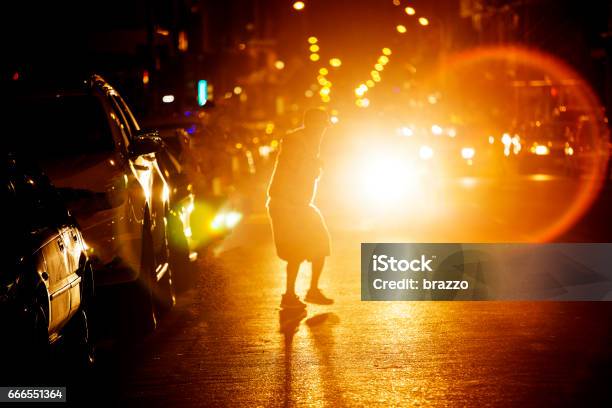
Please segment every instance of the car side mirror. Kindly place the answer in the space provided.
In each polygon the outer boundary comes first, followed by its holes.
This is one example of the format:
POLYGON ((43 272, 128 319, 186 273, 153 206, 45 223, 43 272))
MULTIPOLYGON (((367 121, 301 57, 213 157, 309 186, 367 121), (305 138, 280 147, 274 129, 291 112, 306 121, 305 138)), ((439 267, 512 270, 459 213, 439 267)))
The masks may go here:
POLYGON ((130 144, 129 152, 130 158, 134 159, 139 156, 151 154, 155 153, 161 150, 163 146, 163 140, 159 137, 157 132, 146 132, 138 135, 134 138, 130 144))

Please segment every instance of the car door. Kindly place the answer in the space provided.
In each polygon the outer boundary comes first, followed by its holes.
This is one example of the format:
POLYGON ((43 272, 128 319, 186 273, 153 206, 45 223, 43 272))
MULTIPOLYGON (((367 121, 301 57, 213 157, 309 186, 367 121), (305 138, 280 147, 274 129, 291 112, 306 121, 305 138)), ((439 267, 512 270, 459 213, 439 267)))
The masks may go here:
POLYGON ((43 257, 43 267, 38 271, 48 290, 50 306, 49 317, 49 333, 52 334, 58 331, 68 319, 70 312, 70 294, 71 280, 70 275, 71 269, 70 265, 69 242, 67 242, 62 230, 67 214, 65 209, 54 196, 55 194, 48 182, 45 178, 25 174, 20 191, 20 201, 28 201, 24 204, 30 214, 32 228, 36 228, 41 235, 45 236, 44 242, 40 250, 43 257))
POLYGON ((66 247, 68 274, 68 281, 70 285, 70 315, 72 315, 78 311, 81 303, 81 289, 82 279, 79 270, 82 252, 82 247, 79 233, 75 226, 71 225, 66 225, 60 232, 66 247))
MULTIPOLYGON (((146 157, 138 157, 135 162, 151 169, 144 182, 147 183, 145 188, 149 190, 148 199, 148 206, 149 206, 154 249, 156 256, 156 271, 161 271, 167 269, 166 256, 164 253, 166 234, 165 227, 166 223, 165 218, 165 211, 168 204, 169 196, 169 187, 166 182, 157 163, 156 155, 149 155, 146 157)), ((123 99, 117 93, 110 96, 120 113, 122 120, 131 140, 142 130, 131 111, 123 99)))
POLYGON ((144 219, 144 210, 150 198, 152 179, 152 165, 141 157, 133 159, 129 157, 129 149, 131 137, 130 131, 121 111, 112 97, 113 91, 109 91, 101 95, 109 117, 112 131, 123 151, 123 157, 118 165, 123 171, 122 180, 124 184, 123 189, 127 198, 124 205, 116 208, 115 219, 120 256, 134 272, 139 272, 141 264, 142 242, 144 219))
POLYGON ((70 288, 71 286, 67 250, 63 235, 58 231, 54 233, 41 250, 44 260, 45 270, 41 272, 42 279, 46 282, 49 294, 50 305, 49 322, 49 334, 57 332, 68 318, 70 313, 70 288))

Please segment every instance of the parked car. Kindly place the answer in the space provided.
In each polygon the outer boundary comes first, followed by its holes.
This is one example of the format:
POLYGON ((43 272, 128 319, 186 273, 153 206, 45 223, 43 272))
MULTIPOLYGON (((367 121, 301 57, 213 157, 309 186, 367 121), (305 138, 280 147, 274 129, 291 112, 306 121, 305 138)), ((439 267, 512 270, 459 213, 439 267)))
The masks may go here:
POLYGON ((29 364, 43 362, 49 354, 50 348, 62 340, 67 356, 82 368, 92 365, 94 358, 94 349, 90 333, 90 307, 93 297, 93 275, 87 255, 85 243, 75 220, 66 208, 58 192, 40 171, 9 152, 4 158, 3 189, 5 212, 5 263, 0 272, 0 311, 3 375, 8 369, 5 363, 16 362, 17 366, 34 370, 29 364))
POLYGON ((190 239, 192 235, 191 216, 195 207, 195 189, 193 183, 194 178, 193 174, 187 171, 184 162, 164 138, 164 146, 156 155, 158 164, 164 178, 171 187, 169 197, 169 210, 167 214, 168 242, 170 260, 175 278, 175 286, 178 291, 184 291, 192 286, 196 278, 196 270, 192 263, 198 258, 197 250, 190 239))
POLYGON ((198 165, 195 159, 197 155, 188 145, 189 136, 184 129, 179 128, 174 130, 162 129, 160 135, 164 142, 164 148, 158 154, 158 162, 164 174, 172 187, 172 192, 170 198, 171 213, 175 218, 169 218, 169 225, 173 225, 172 243, 189 247, 190 256, 197 255, 197 251, 205 248, 217 242, 229 234, 241 219, 242 215, 237 209, 238 205, 230 200, 228 195, 209 187, 219 180, 208 173, 205 166, 198 165))
POLYGON ((55 185, 60 188, 66 201, 82 228, 95 276, 96 285, 105 293, 111 291, 109 310, 115 310, 131 331, 146 332, 155 328, 159 314, 175 303, 165 218, 168 211, 168 200, 170 189, 160 172, 155 155, 162 145, 162 141, 153 134, 142 132, 130 109, 119 94, 100 76, 95 75, 84 82, 49 88, 24 81, 15 89, 11 105, 9 134, 14 135, 16 148, 36 159, 55 185), (118 303, 115 299, 126 300, 118 303))

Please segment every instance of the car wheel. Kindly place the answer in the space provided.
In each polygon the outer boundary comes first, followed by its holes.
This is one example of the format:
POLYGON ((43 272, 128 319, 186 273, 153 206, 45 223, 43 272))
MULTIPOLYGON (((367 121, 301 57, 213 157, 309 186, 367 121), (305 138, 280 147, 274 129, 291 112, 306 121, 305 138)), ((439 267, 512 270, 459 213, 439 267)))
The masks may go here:
POLYGON ((49 333, 48 302, 47 290, 41 285, 37 291, 31 306, 32 320, 32 331, 29 344, 35 351, 34 353, 39 361, 46 361, 49 357, 49 333))
POLYGON ((85 308, 81 308, 73 317, 68 324, 64 331, 66 352, 72 362, 71 366, 79 372, 90 368, 94 365, 95 359, 95 348, 90 335, 90 329, 88 315, 85 308))
POLYGON ((163 313, 169 311, 176 303, 176 297, 174 287, 174 270, 170 258, 169 251, 167 227, 165 227, 162 239, 162 246, 160 252, 156 258, 158 260, 155 264, 167 264, 167 269, 163 277, 157 282, 157 276, 155 276, 156 283, 154 292, 155 304, 159 312, 163 313))
POLYGON ((141 265, 138 277, 135 282, 129 283, 126 292, 126 300, 124 303, 125 313, 126 334, 139 336, 152 332, 157 327, 157 318, 154 305, 153 296, 153 288, 155 281, 155 266, 152 235, 151 234, 149 213, 147 208, 145 211, 145 219, 143 228, 142 247, 141 265))
MULTIPOLYGON (((40 380, 39 376, 49 365, 51 356, 48 329, 48 305, 44 302, 48 302, 46 288, 40 285, 26 310, 26 318, 20 323, 23 323, 16 334, 16 338, 17 342, 13 344, 11 351, 6 357, 5 361, 8 371, 2 373, 10 372, 13 377, 11 380, 28 381, 36 381, 40 380)), ((3 376, 0 377, 4 380, 3 376)))
POLYGON ((195 283, 195 269, 189 259, 189 246, 184 231, 183 224, 178 216, 168 213, 169 260, 173 275, 174 286, 178 293, 183 293, 195 283))

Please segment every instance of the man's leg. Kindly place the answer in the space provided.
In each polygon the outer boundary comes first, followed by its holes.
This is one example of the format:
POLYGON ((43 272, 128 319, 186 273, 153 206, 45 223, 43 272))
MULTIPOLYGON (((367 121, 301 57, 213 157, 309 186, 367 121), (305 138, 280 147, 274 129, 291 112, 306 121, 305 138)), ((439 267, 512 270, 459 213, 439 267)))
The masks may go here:
POLYGON ((286 280, 286 294, 295 295, 295 284, 300 264, 300 262, 288 261, 286 269, 287 273, 286 280))
POLYGON ((319 279, 323 269, 325 261, 325 256, 320 258, 316 258, 312 260, 312 271, 310 288, 307 293, 305 300, 308 302, 318 304, 328 305, 333 303, 333 299, 328 298, 322 293, 318 287, 319 279))
POLYGON ((295 295, 295 284, 301 261, 288 261, 286 269, 287 274, 286 279, 286 293, 282 295, 281 304, 281 308, 285 310, 288 309, 303 309, 307 306, 295 295))
POLYGON ((324 257, 320 257, 322 258, 317 258, 312 260, 312 271, 310 287, 311 290, 318 289, 318 285, 320 276, 324 267, 325 259, 324 257))

